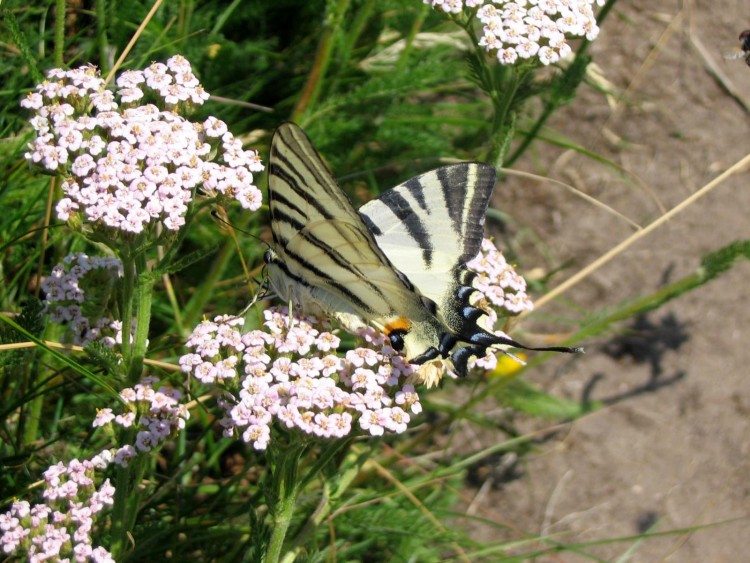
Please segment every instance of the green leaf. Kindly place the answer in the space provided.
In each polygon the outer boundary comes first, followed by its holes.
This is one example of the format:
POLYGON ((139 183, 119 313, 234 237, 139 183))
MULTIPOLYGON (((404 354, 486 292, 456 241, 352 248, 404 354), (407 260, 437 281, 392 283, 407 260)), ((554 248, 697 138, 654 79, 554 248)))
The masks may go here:
POLYGON ((535 416, 551 419, 572 419, 577 418, 599 407, 599 404, 581 404, 577 402, 552 396, 534 387, 529 383, 521 379, 513 379, 499 389, 496 395, 499 401, 519 411, 535 416))

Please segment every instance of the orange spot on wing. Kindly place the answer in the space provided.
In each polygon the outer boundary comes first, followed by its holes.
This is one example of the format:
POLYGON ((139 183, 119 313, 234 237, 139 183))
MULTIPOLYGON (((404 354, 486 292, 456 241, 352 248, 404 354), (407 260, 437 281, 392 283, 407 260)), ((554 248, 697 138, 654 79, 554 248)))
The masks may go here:
POLYGON ((401 331, 408 331, 411 327, 411 322, 406 318, 402 317, 398 317, 384 326, 384 331, 386 335, 390 335, 391 332, 400 330, 401 331))

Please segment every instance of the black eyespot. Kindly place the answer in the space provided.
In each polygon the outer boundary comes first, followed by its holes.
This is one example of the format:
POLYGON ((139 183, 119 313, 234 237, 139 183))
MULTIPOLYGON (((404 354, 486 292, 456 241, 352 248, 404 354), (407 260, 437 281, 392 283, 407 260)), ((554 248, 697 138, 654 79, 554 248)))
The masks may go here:
POLYGON ((403 351, 405 344, 404 338, 407 333, 407 331, 403 329, 393 329, 388 335, 392 346, 397 352, 403 351))

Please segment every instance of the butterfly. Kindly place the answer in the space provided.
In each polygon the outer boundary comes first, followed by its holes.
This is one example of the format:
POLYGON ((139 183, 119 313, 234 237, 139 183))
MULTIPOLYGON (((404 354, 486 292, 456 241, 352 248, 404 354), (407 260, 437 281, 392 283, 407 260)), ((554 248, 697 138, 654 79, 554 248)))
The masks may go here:
MULTIPOLYGON (((477 324, 486 312, 470 303, 474 275, 464 265, 478 254, 481 245, 486 209, 495 184, 495 168, 475 161, 451 165, 419 175, 385 192, 356 211, 303 130, 293 123, 283 123, 272 136, 268 171, 270 219, 274 246, 264 254, 270 283, 278 296, 299 306, 307 314, 332 317, 352 333, 371 325, 386 335, 395 350, 403 353, 410 363, 420 365, 414 381, 430 385, 437 384, 446 367, 466 377, 470 357, 483 357, 491 346, 527 347, 507 337, 494 335, 477 324)), ((576 352, 580 349, 552 347, 527 349, 576 352)))

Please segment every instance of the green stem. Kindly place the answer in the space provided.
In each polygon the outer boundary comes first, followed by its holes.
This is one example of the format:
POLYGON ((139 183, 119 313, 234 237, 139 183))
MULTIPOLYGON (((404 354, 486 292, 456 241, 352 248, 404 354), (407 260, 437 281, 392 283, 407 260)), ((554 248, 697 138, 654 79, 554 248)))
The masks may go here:
POLYGON ((339 50, 340 54, 338 61, 339 67, 344 68, 355 51, 355 46, 367 24, 372 20, 372 13, 376 5, 376 0, 366 0, 362 5, 356 15, 353 19, 348 18, 348 30, 344 37, 343 44, 339 50))
POLYGON ((54 66, 57 68, 62 68, 64 63, 65 35, 66 5, 66 0, 56 0, 55 38, 54 53, 54 66))
POLYGON ((129 492, 129 473, 127 468, 117 466, 115 473, 115 492, 111 518, 112 524, 112 538, 111 549, 115 560, 120 559, 125 552, 127 541, 127 512, 129 492))
POLYGON ((338 0, 336 3, 329 2, 327 6, 333 6, 333 10, 328 12, 312 68, 304 87, 290 118, 293 121, 297 122, 317 100, 331 59, 334 43, 334 34, 340 24, 344 14, 348 8, 350 0, 338 0))
POLYGON ((491 147, 486 160, 498 170, 502 167, 515 131, 515 114, 512 110, 516 94, 528 71, 522 70, 514 67, 510 69, 509 76, 502 89, 496 88, 492 93, 493 108, 494 112, 491 136, 491 147))
POLYGON ((234 241, 228 238, 225 242, 215 254, 212 265, 206 270, 205 275, 200 286, 196 288, 194 294, 183 308, 182 315, 182 321, 184 326, 191 327, 195 326, 206 310, 206 305, 211 299, 215 297, 216 285, 222 278, 236 249, 234 241))
MULTIPOLYGON (((21 427, 23 430, 23 437, 22 442, 24 446, 29 446, 35 443, 38 438, 37 434, 42 416, 44 401, 46 393, 38 393, 29 405, 26 416, 21 419, 25 422, 21 427)), ((35 359, 33 362, 26 363, 24 367, 25 371, 25 379, 27 382, 27 389, 32 389, 36 386, 37 376, 37 363, 35 359)))
MULTIPOLYGON (((112 536, 111 549, 115 560, 125 559, 124 555, 128 551, 129 537, 134 527, 140 506, 140 492, 138 487, 143 477, 149 458, 143 454, 135 457, 126 468, 117 466, 115 476, 115 493, 111 519, 112 523, 112 536)), ((121 442, 126 443, 132 443, 135 436, 133 432, 128 432, 121 442)))
POLYGON ((121 345, 122 355, 126 365, 131 366, 132 350, 132 345, 130 339, 125 337, 131 332, 124 327, 131 327, 134 311, 133 297, 135 292, 135 288, 137 276, 135 262, 133 255, 129 247, 121 253, 121 260, 123 264, 123 287, 121 299, 122 321, 123 336, 121 345))
POLYGON ((296 505, 297 495, 298 491, 294 487, 290 487, 279 500, 274 508, 273 521, 273 530, 269 545, 266 561, 269 563, 276 563, 280 561, 284 542, 296 505))
POLYGON ((122 310, 122 354, 127 369, 129 386, 137 383, 141 378, 147 343, 151 314, 152 297, 154 282, 152 277, 149 273, 146 255, 143 251, 133 252, 133 248, 139 246, 135 243, 122 252, 121 258, 124 270, 123 281, 122 310), (135 318, 135 323, 133 331, 133 322, 135 318))
POLYGON ((95 0, 96 26, 96 35, 99 54, 99 65, 102 75, 106 76, 109 71, 108 41, 107 34, 107 25, 106 0, 95 0))
POLYGON ((557 104, 546 102, 543 111, 537 119, 531 129, 525 134, 521 143, 507 160, 505 167, 511 167, 524 152, 537 136, 539 132, 551 115, 558 108, 557 104))
POLYGON ((421 29, 427 16, 431 9, 427 4, 422 4, 421 9, 418 14, 412 25, 408 35, 406 36, 404 48, 401 53, 396 67, 399 74, 403 71, 411 53, 414 40, 421 29))
POLYGON ((303 551, 305 547, 324 521, 328 518, 335 503, 353 484, 372 454, 371 448, 364 448, 354 463, 348 464, 343 468, 339 466, 337 470, 337 477, 335 489, 331 489, 331 482, 323 478, 322 469, 335 459, 343 456, 345 452, 349 453, 353 441, 351 439, 344 441, 343 439, 338 442, 326 447, 315 465, 301 482, 302 488, 315 477, 321 478, 322 484, 321 498, 316 508, 292 540, 290 549, 287 553, 284 562, 291 561, 303 551))
POLYGON ((281 449, 274 465, 273 488, 274 501, 270 509, 272 531, 264 563, 278 563, 281 557, 287 532, 295 511, 297 499, 301 486, 301 481, 298 476, 300 461, 305 448, 300 445, 292 445, 281 449))
MULTIPOLYGON (((127 370, 127 383, 132 386, 141 379, 151 314, 151 303, 154 281, 149 274, 146 254, 141 250, 132 251, 139 246, 137 241, 122 251, 121 258, 123 263, 122 326, 122 353, 127 370), (130 329, 135 318, 135 332, 130 329)), ((138 487, 145 470, 146 464, 150 458, 146 456, 136 456, 127 467, 117 467, 114 484, 116 488, 112 517, 112 549, 116 559, 122 558, 128 547, 128 536, 134 526, 140 505, 140 495, 138 487)), ((136 438, 133 430, 124 433, 119 443, 132 444, 136 438)))
MULTIPOLYGON (((146 255, 140 252, 136 258, 136 271, 137 275, 135 288, 136 320, 128 379, 130 385, 137 383, 141 379, 148 338, 151 314, 152 297, 154 282, 153 277, 149 275, 146 255)), ((123 342, 130 337, 130 325, 123 325, 123 342)))

